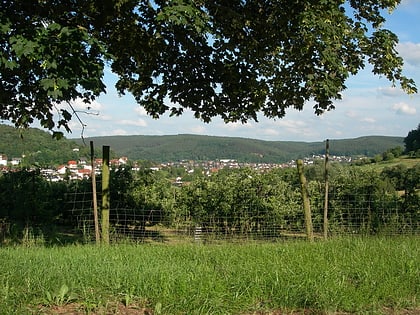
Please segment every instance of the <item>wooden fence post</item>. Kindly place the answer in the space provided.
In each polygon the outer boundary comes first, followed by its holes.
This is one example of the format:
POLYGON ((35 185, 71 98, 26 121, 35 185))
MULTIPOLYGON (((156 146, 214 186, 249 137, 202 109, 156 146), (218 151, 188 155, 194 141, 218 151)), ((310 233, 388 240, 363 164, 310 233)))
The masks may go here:
POLYGON ((328 171, 329 161, 329 141, 327 138, 326 143, 325 164, 325 171, 324 175, 325 185, 324 208, 323 225, 324 240, 328 238, 328 207, 329 187, 328 171))
POLYGON ((102 238, 103 244, 109 245, 109 223, 110 201, 110 188, 109 190, 110 182, 110 170, 109 166, 110 156, 110 146, 103 146, 103 154, 102 177, 102 209, 101 213, 102 225, 102 238))
POLYGON ((303 161, 299 159, 296 163, 299 176, 299 178, 301 186, 301 191, 303 203, 304 213, 305 224, 306 228, 306 232, 308 240, 312 242, 314 239, 312 220, 311 213, 310 202, 307 187, 307 183, 306 178, 304 174, 303 163, 303 161))
POLYGON ((99 245, 100 243, 99 221, 98 217, 97 200, 96 180, 95 165, 94 152, 94 148, 93 141, 90 141, 91 159, 91 176, 92 184, 93 204, 94 221, 95 229, 95 236, 96 244, 99 245))

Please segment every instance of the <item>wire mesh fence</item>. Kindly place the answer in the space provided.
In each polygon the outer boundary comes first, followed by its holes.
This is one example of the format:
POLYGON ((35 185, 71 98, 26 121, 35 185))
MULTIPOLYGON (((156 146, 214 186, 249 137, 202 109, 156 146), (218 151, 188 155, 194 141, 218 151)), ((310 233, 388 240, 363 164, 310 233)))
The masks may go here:
MULTIPOLYGON (((194 209, 187 209, 176 203, 172 204, 171 209, 159 209, 133 208, 127 207, 122 203, 116 202, 110 210, 110 236, 111 242, 127 241, 144 242, 193 242, 271 240, 278 240, 288 238, 305 238, 305 225, 302 205, 298 202, 288 203, 274 209, 258 202, 238 203, 237 208, 225 214, 213 210, 201 212, 199 216, 194 209)), ((380 198, 374 198, 370 193, 364 194, 340 196, 333 191, 330 195, 328 206, 328 235, 333 237, 347 235, 420 235, 420 223, 418 219, 418 211, 408 211, 401 196, 390 196, 384 195, 380 198)), ((95 233, 94 229, 92 193, 89 191, 70 193, 67 198, 68 210, 66 220, 74 226, 76 231, 81 234, 86 242, 94 241, 95 233)), ((321 196, 312 199, 311 207, 313 226, 315 237, 322 237, 324 224, 323 219, 324 208, 321 196)))
MULTIPOLYGON (((118 169, 111 173, 110 202, 109 220, 111 241, 130 240, 142 242, 147 241, 197 241, 276 240, 289 237, 304 237, 306 232, 305 221, 299 182, 293 169, 262 172, 248 169, 221 171, 212 174, 197 176, 182 184, 172 181, 174 174, 144 170, 135 172, 118 169)), ((403 172, 381 172, 363 168, 339 167, 331 178, 328 193, 328 232, 329 236, 342 235, 369 235, 373 234, 392 235, 420 234, 420 166, 403 172)), ((12 241, 18 242, 27 235, 34 235, 49 242, 62 242, 63 236, 85 242, 95 241, 92 183, 90 179, 50 182, 33 170, 3 174, 0 178, 0 245, 12 241)), ((313 171, 308 187, 315 237, 323 237, 325 189, 321 176, 313 171)), ((101 191, 99 181, 97 181, 97 191, 101 191)), ((102 201, 99 193, 97 200, 102 201)))

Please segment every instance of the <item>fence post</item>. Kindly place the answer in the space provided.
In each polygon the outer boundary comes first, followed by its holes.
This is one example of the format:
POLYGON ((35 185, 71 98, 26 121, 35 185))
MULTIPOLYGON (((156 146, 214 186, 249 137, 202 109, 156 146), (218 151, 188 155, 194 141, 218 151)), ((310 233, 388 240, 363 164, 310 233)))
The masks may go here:
POLYGON ((329 156, 329 139, 327 139, 326 142, 325 164, 324 168, 325 170, 324 176, 325 184, 324 208, 323 225, 324 240, 328 238, 328 212, 329 182, 328 176, 329 156))
POLYGON ((95 166, 94 152, 94 148, 93 141, 90 141, 91 159, 91 177, 92 183, 93 203, 94 220, 95 230, 95 236, 96 244, 99 245, 100 243, 99 222, 98 216, 97 201, 96 179, 95 166))
POLYGON ((303 161, 299 159, 299 160, 296 161, 299 178, 301 187, 301 191, 303 203, 304 213, 305 224, 306 228, 306 232, 308 240, 312 242, 314 239, 312 221, 311 215, 310 202, 308 194, 306 176, 305 178, 303 166, 303 161))
POLYGON ((103 153, 102 176, 102 209, 101 213, 102 223, 102 240, 105 245, 109 244, 109 223, 110 201, 110 191, 109 187, 110 181, 110 170, 109 166, 110 154, 110 146, 103 146, 103 153))

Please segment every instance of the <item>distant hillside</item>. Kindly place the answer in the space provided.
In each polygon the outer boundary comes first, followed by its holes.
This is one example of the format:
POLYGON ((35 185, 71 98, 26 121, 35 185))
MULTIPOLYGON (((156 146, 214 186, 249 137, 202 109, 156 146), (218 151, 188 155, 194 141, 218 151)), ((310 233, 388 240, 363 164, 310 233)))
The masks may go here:
MULTIPOLYGON (((243 138, 191 135, 183 135, 153 136, 113 136, 85 138, 85 144, 93 140, 96 150, 96 156, 100 155, 102 145, 109 145, 116 156, 126 156, 132 160, 147 160, 161 162, 184 160, 202 160, 235 159, 241 162, 266 162, 279 163, 316 154, 323 154, 325 149, 325 142, 317 142, 267 141, 243 138)), ((57 140, 53 139, 50 133, 36 128, 23 129, 17 129, 8 125, 0 124, 0 154, 6 154, 9 158, 26 156, 26 163, 55 164, 64 163, 71 159, 76 159, 80 157, 89 157, 89 146, 84 144, 81 139, 65 139, 57 140), (79 152, 72 151, 76 147, 80 148, 79 152)), ((369 136, 354 139, 330 140, 330 154, 335 155, 358 156, 372 156, 382 153, 388 149, 399 146, 404 147, 403 137, 373 136, 369 136)))
POLYGON ((74 141, 63 138, 59 140, 53 139, 51 134, 45 131, 35 128, 21 129, 17 129, 11 126, 0 124, 0 154, 4 154, 7 155, 8 159, 25 157, 24 161, 28 166, 37 163, 44 165, 49 165, 67 163, 68 160, 75 159, 82 156, 87 157, 89 152, 86 147, 78 144, 74 141), (76 148, 80 148, 79 153, 72 150, 76 148))
MULTIPOLYGON (((183 160, 201 160, 234 159, 243 162, 268 162, 279 163, 316 154, 323 154, 325 150, 325 142, 267 141, 243 138, 189 135, 144 136, 137 135, 133 136, 117 136, 95 137, 85 139, 86 143, 92 140, 97 148, 108 144, 117 154, 125 156, 133 160, 149 160, 159 162, 183 160)), ((368 136, 354 139, 330 140, 330 154, 335 155, 358 156, 373 156, 398 146, 404 147, 403 137, 375 136, 368 136)), ((82 140, 74 140, 80 143, 82 140)))

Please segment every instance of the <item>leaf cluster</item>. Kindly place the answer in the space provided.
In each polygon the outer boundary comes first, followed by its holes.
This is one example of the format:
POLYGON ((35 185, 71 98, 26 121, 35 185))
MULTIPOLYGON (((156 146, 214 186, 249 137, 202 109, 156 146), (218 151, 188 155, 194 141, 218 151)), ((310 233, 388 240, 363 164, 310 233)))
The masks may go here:
POLYGON ((404 139, 406 153, 413 153, 418 154, 420 151, 420 123, 417 128, 418 129, 411 130, 404 139))
POLYGON ((105 91, 105 87, 102 81, 105 51, 103 46, 98 39, 93 36, 89 30, 89 26, 82 22, 87 15, 80 3, 66 3, 59 1, 39 1, 35 2, 19 1, 1 2, 0 25, 1 38, 0 45, 0 63, 1 77, 0 98, 1 118, 8 120, 20 127, 27 127, 35 120, 39 121, 44 128, 51 129, 62 126, 69 132, 68 122, 73 115, 59 104, 67 103, 79 98, 88 103, 101 93, 105 91), (54 118, 55 112, 59 119, 54 118))

